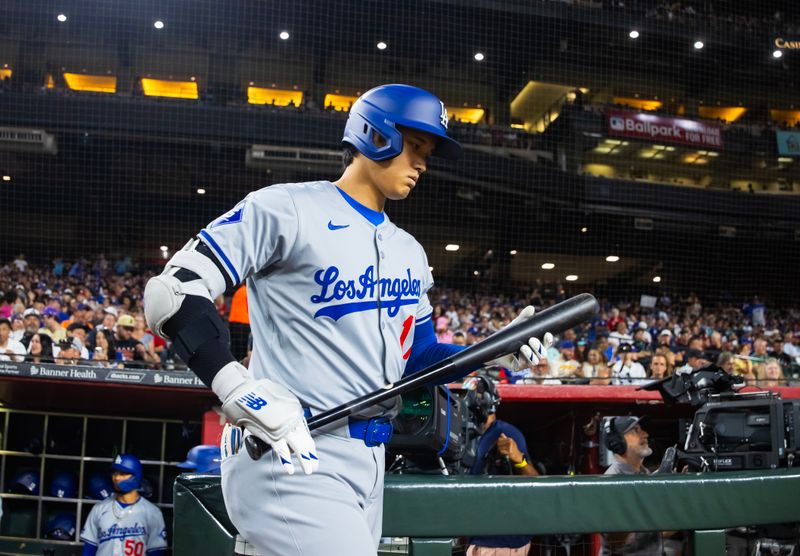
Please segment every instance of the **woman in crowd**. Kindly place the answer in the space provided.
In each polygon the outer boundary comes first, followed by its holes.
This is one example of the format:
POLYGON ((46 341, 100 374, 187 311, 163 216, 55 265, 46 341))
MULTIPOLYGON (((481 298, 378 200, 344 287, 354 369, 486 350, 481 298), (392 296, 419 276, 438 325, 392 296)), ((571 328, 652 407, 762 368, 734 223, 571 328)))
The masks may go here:
POLYGON ((764 363, 757 365, 757 369, 758 385, 764 387, 770 387, 785 386, 785 380, 782 369, 779 362, 776 358, 769 358, 764 363))
POLYGON ((41 333, 37 333, 32 336, 28 345, 26 360, 32 363, 42 363, 53 362, 53 343, 51 338, 49 335, 41 333))
POLYGON ((648 372, 649 377, 655 380, 665 378, 672 375, 673 371, 673 368, 666 356, 662 354, 654 354, 650 361, 648 372))
POLYGON ((591 378, 605 374, 604 371, 608 369, 607 362, 602 352, 596 348, 591 348, 586 353, 586 358, 582 365, 582 372, 584 377, 591 378))
POLYGON ((93 342, 90 344, 91 352, 90 356, 96 365, 107 367, 116 365, 116 351, 113 337, 113 333, 104 329, 98 329, 94 336, 93 342))
POLYGON ((155 343, 153 334, 147 330, 147 326, 143 313, 138 313, 134 315, 134 329, 132 335, 132 337, 140 342, 144 345, 146 351, 150 356, 150 361, 160 361, 155 351, 155 343))

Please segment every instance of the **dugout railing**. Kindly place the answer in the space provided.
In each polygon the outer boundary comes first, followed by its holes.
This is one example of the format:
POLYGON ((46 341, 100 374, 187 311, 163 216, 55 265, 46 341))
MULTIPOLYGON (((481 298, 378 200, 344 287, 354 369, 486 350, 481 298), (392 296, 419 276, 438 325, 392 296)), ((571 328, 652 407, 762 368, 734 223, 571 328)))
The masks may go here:
MULTIPOLYGON (((691 552, 696 555, 711 556, 725 554, 725 529, 740 526, 800 522, 800 469, 645 476, 609 476, 489 477, 402 475, 386 477, 383 535, 410 537, 409 552, 416 556, 442 556, 451 554, 451 538, 464 536, 528 534, 534 535, 590 533, 596 532, 685 530, 691 532, 691 552)), ((235 529, 226 515, 218 476, 182 475, 175 481, 174 556, 217 556, 233 554, 235 529)))

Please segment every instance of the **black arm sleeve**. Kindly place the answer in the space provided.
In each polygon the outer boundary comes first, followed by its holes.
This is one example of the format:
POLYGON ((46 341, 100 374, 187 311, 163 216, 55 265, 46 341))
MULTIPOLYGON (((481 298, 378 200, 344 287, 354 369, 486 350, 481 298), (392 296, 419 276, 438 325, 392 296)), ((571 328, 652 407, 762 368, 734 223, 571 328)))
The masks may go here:
POLYGON ((213 303, 206 298, 187 294, 180 308, 163 326, 164 333, 173 340, 176 353, 205 384, 210 387, 214 377, 221 368, 235 359, 230 350, 230 334, 227 327, 220 317, 213 303))

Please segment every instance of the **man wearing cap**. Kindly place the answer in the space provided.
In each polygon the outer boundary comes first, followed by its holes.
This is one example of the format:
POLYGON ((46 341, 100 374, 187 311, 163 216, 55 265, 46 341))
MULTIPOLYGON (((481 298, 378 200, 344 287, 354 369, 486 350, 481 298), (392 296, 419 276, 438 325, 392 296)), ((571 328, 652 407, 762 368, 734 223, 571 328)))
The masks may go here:
POLYGON ((52 307, 46 307, 43 312, 44 326, 38 330, 39 332, 50 336, 54 343, 57 343, 65 339, 67 335, 65 329, 60 326, 59 319, 59 314, 58 310, 52 307))
POLYGON ((27 348, 27 346, 34 334, 38 333, 38 332, 41 327, 40 314, 38 310, 34 308, 28 308, 23 313, 23 318, 25 329, 21 340, 20 340, 24 347, 27 348))
MULTIPOLYGON (((650 475, 650 471, 643 465, 643 461, 654 452, 649 445, 649 435, 640 425, 641 418, 632 416, 613 417, 606 425, 605 447, 613 453, 613 460, 605 472, 606 475, 650 475)), ((682 541, 672 538, 674 532, 624 532, 618 533, 604 534, 600 556, 620 555, 641 556, 656 554, 681 555, 682 541)))
POLYGON ((0 361, 12 361, 19 362, 23 361, 26 351, 25 346, 20 342, 10 338, 11 328, 11 324, 9 320, 4 318, 0 318, 0 361))
POLYGON ((582 372, 581 369, 581 363, 577 359, 575 352, 575 343, 571 340, 562 340, 559 344, 559 355, 550 362, 550 375, 556 378, 580 376, 582 372))
POLYGON ((143 344, 131 336, 135 325, 135 319, 130 315, 125 314, 119 317, 116 326, 114 337, 117 354, 118 358, 126 363, 136 361, 149 361, 149 357, 143 344))
POLYGON ((686 364, 675 370, 675 374, 687 374, 710 364, 710 362, 701 350, 695 349, 690 349, 686 351, 686 364))
POLYGON ((620 359, 612 366, 612 385, 627 384, 635 384, 646 381, 647 376, 645 369, 642 365, 635 360, 636 354, 634 353, 631 345, 627 343, 621 343, 617 350, 620 359))

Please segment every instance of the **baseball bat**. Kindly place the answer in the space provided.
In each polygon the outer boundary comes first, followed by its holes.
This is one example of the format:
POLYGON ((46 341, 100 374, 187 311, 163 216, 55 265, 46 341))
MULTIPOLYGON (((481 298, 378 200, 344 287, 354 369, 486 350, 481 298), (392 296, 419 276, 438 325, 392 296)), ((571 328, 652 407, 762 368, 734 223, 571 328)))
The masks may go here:
MULTIPOLYGON (((486 339, 416 373, 341 405, 313 416, 307 420, 308 428, 313 430, 347 417, 386 400, 451 376, 463 375, 479 367, 486 362, 518 351, 532 337, 540 338, 547 332, 559 334, 589 319, 599 311, 599 304, 591 294, 583 293, 555 305, 535 314, 533 318, 501 330, 486 339)), ((251 459, 258 460, 271 448, 267 443, 253 435, 249 435, 244 442, 251 459)))

